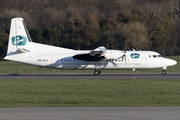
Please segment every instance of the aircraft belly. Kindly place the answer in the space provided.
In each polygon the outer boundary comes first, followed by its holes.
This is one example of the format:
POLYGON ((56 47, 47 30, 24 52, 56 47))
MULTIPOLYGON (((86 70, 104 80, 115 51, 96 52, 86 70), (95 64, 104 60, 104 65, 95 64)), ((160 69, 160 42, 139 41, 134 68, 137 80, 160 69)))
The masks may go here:
MULTIPOLYGON (((105 69, 132 69, 137 68, 137 69, 141 67, 141 64, 139 63, 119 63, 113 64, 109 62, 106 62, 102 63, 97 63, 97 68, 96 66, 97 70, 98 68, 105 69)), ((92 62, 89 62, 85 63, 60 63, 62 64, 58 66, 58 68, 67 69, 95 69, 95 65, 96 64, 92 62)))
POLYGON ((81 62, 83 63, 79 62, 62 62, 60 60, 57 66, 57 68, 64 69, 83 69, 90 68, 94 68, 94 65, 86 63, 81 62))

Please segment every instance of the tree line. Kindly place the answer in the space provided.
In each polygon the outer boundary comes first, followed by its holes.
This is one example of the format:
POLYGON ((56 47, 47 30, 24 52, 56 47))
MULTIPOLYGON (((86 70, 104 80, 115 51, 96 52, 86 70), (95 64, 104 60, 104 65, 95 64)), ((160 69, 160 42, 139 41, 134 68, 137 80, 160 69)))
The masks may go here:
POLYGON ((159 52, 164 55, 180 55, 180 39, 179 35, 180 29, 180 10, 180 0, 108 0, 33 0, 29 1, 23 0, 1 0, 0 9, 0 60, 6 55, 7 44, 10 25, 10 20, 14 17, 23 17, 27 26, 33 41, 35 42, 57 46, 65 47, 73 49, 94 49, 100 46, 104 46, 108 49, 118 49, 125 50, 125 44, 127 44, 127 50, 153 50, 159 52))

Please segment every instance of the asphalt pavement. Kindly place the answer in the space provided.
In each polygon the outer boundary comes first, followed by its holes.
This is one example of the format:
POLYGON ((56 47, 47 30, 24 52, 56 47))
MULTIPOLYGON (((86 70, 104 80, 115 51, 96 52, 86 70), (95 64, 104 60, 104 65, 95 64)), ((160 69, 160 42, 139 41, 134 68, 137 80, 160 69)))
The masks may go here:
POLYGON ((170 107, 164 106, 166 107, 37 107, 23 108, 25 107, 19 108, 0 108, 0 120, 180 120, 180 107, 170 107))

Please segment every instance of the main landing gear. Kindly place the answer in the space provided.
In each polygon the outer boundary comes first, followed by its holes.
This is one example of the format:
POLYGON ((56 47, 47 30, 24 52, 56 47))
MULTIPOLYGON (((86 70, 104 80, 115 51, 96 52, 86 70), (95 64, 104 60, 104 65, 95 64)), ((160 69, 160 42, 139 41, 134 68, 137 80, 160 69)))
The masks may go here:
POLYGON ((166 71, 164 69, 162 72, 162 75, 166 75, 166 71))
POLYGON ((97 76, 101 74, 101 68, 102 66, 105 61, 106 60, 102 61, 102 63, 99 69, 98 67, 97 69, 97 61, 95 61, 95 66, 94 75, 97 76))
POLYGON ((96 69, 94 72, 94 75, 97 76, 101 74, 101 70, 100 69, 96 69))

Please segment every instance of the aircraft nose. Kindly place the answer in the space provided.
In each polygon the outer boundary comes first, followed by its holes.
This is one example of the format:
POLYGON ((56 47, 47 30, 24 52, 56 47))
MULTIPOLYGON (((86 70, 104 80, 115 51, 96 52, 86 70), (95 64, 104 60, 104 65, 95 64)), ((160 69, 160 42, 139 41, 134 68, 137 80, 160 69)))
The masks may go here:
POLYGON ((177 61, 171 59, 167 59, 166 58, 165 63, 167 66, 172 66, 177 64, 177 61))
POLYGON ((177 63, 177 61, 173 60, 172 61, 172 65, 176 65, 177 63))

